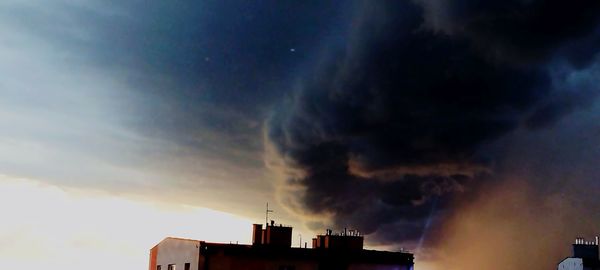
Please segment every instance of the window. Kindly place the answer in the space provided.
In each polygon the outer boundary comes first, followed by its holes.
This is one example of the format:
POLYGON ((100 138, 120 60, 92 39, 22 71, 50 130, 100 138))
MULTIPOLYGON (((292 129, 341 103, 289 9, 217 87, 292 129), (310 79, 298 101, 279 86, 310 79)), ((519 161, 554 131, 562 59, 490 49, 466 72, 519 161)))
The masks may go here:
POLYGON ((174 264, 168 264, 168 269, 166 270, 176 270, 176 265, 174 264))
POLYGON ((161 265, 157 265, 156 268, 156 270, 161 270, 161 265))
POLYGON ((190 270, 190 263, 185 263, 184 268, 186 270, 190 270))

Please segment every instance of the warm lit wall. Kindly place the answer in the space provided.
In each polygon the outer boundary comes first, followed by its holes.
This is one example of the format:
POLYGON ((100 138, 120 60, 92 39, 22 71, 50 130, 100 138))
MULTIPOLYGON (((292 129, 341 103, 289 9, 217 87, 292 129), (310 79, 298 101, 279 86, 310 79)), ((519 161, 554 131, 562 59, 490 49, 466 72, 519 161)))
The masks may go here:
POLYGON ((149 270, 155 270, 157 269, 156 265, 157 266, 158 245, 154 247, 150 250, 149 268, 149 270))
POLYGON ((161 265, 161 270, 167 270, 167 264, 176 264, 176 270, 184 270, 184 263, 190 263, 190 270, 198 270, 199 251, 200 241, 171 238, 166 238, 157 245, 158 249, 157 261, 157 265, 161 265))

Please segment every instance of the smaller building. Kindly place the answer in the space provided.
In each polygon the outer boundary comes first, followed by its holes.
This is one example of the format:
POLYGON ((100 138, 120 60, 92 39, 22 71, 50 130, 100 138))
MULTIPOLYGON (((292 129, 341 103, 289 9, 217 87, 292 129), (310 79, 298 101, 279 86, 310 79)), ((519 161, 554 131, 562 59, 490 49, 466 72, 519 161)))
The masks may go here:
POLYGON ((566 258, 558 264, 558 270, 600 270, 599 245, 599 239, 597 236, 594 241, 587 241, 582 238, 576 238, 575 242, 572 246, 573 250, 573 254, 572 257, 568 257, 566 258))

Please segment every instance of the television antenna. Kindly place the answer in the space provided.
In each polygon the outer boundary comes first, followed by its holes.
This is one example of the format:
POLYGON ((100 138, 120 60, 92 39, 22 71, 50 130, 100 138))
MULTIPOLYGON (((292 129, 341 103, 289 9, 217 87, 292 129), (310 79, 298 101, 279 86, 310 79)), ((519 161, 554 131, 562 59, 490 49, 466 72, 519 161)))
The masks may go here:
POLYGON ((269 209, 269 205, 267 201, 266 206, 266 212, 265 212, 266 214, 265 223, 267 227, 269 223, 268 224, 269 218, 269 213, 273 213, 274 211, 269 209))

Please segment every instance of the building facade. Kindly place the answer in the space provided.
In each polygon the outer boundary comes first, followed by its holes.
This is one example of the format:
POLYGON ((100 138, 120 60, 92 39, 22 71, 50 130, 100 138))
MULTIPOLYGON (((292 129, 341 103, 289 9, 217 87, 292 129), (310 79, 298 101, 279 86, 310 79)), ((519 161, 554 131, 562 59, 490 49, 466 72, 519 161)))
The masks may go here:
POLYGON ((597 236, 594 241, 586 241, 582 238, 577 238, 572 246, 573 250, 573 255, 564 259, 564 260, 559 263, 557 269, 560 270, 600 270, 599 249, 599 239, 597 236))
POLYGON ((201 242, 202 241, 187 239, 168 237, 163 240, 152 248, 150 251, 150 270, 200 270, 199 265, 199 253, 201 242))
POLYGON ((253 224, 253 239, 251 245, 212 243, 202 241, 168 237, 159 243, 150 250, 150 257, 149 270, 236 270, 240 269, 253 270, 412 270, 414 263, 412 254, 404 252, 393 252, 369 250, 363 249, 363 237, 354 231, 335 234, 329 229, 325 235, 320 235, 313 239, 313 248, 295 248, 291 247, 292 228, 271 223, 266 225, 264 230, 260 224, 253 224))

